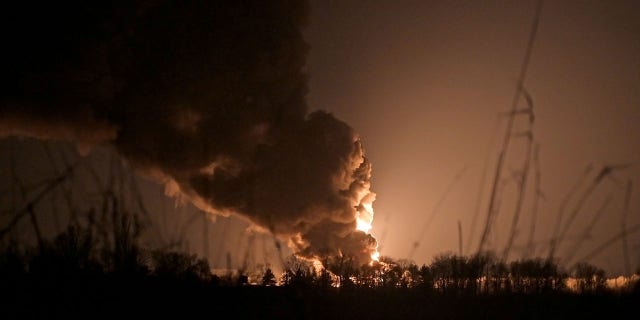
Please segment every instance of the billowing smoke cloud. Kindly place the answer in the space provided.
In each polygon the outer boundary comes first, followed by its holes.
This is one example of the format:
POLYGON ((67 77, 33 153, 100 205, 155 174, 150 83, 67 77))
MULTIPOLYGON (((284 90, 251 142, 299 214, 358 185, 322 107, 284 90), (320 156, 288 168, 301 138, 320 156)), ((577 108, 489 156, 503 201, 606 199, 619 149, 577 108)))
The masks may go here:
POLYGON ((295 252, 310 259, 346 255, 361 263, 368 262, 377 245, 373 237, 356 229, 357 217, 370 222, 370 205, 375 195, 370 190, 371 166, 365 157, 358 136, 347 124, 322 111, 308 113, 305 101, 307 78, 303 71, 308 48, 301 33, 309 8, 303 1, 148 1, 107 2, 85 1, 77 3, 49 1, 37 5, 24 1, 1 12, 3 46, 0 121, 0 137, 15 135, 71 140, 83 147, 110 143, 136 168, 161 178, 176 192, 210 213, 237 214, 287 240, 295 252))

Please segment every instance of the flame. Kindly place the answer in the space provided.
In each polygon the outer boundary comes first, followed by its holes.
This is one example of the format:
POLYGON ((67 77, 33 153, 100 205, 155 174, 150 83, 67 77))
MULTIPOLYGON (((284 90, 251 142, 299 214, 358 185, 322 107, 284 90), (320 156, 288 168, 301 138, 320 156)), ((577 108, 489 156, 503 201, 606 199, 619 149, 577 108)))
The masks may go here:
MULTIPOLYGON (((370 234, 370 230, 372 229, 372 225, 374 213, 373 208, 372 199, 366 202, 364 198, 360 207, 357 211, 356 222, 356 229, 365 233, 370 234)), ((372 260, 369 264, 373 264, 373 262, 379 262, 380 254, 377 250, 377 246, 376 249, 371 255, 372 260)))
POLYGON ((368 233, 372 227, 373 213, 373 208, 371 203, 362 203, 361 208, 357 213, 356 220, 357 224, 356 229, 363 232, 368 233))
POLYGON ((372 228, 371 224, 358 217, 357 220, 357 225, 356 229, 363 232, 368 233, 370 232, 368 231, 372 228))
POLYGON ((372 261, 371 263, 375 262, 373 261, 379 262, 380 254, 377 250, 371 255, 372 261))
POLYGON ((320 260, 316 259, 313 259, 312 261, 312 265, 316 275, 320 275, 321 271, 325 268, 320 260))

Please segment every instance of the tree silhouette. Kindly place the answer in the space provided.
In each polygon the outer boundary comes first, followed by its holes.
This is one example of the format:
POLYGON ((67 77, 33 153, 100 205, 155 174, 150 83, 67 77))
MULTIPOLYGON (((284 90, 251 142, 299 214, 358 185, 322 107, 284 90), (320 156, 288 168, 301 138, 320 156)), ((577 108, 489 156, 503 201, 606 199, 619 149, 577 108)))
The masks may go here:
POLYGON ((431 291, 434 287, 434 277, 431 269, 426 265, 422 265, 419 270, 419 275, 420 275, 419 279, 420 282, 418 286, 425 290, 431 291))
POLYGON ((291 255, 285 263, 285 270, 281 278, 281 283, 285 286, 304 288, 312 286, 315 281, 315 275, 312 266, 309 261, 294 255, 291 255))
POLYGON ((581 293, 592 292, 599 292, 605 289, 606 285, 606 281, 605 274, 604 270, 588 263, 584 262, 581 262, 576 264, 573 272, 573 276, 576 281, 576 286, 577 290, 581 293))
POLYGON ((262 277, 261 284, 264 286, 272 286, 276 285, 277 281, 275 276, 270 268, 267 268, 264 273, 262 277))
POLYGON ((44 240, 40 242, 36 250, 32 252, 28 265, 30 273, 40 276, 51 277, 49 276, 64 277, 77 276, 82 274, 102 272, 103 267, 97 257, 97 253, 95 249, 95 241, 92 236, 88 231, 80 229, 74 226, 69 226, 67 230, 57 236, 51 241, 44 240))
POLYGON ((207 282, 211 280, 211 273, 209 265, 206 259, 202 258, 200 259, 195 255, 172 251, 154 250, 151 255, 153 268, 153 275, 162 278, 178 280, 197 281, 202 281, 207 282))

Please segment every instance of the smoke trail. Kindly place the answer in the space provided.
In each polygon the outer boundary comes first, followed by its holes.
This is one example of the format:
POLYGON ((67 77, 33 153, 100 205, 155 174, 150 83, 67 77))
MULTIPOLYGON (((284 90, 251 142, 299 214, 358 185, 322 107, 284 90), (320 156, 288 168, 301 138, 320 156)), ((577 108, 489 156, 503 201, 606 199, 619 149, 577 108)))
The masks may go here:
POLYGON ((358 217, 370 222, 372 213, 368 209, 376 195, 370 191, 371 165, 365 157, 359 137, 347 124, 322 111, 309 113, 306 106, 307 76, 303 73, 308 48, 301 33, 308 13, 308 5, 302 1, 128 1, 117 5, 110 2, 15 4, 0 13, 5 52, 2 61, 3 70, 0 103, 0 137, 15 136, 72 140, 83 148, 109 143, 138 170, 157 177, 167 184, 170 194, 184 196, 209 213, 237 214, 287 240, 296 253, 309 258, 349 255, 361 263, 369 262, 378 245, 373 237, 356 229, 358 217))

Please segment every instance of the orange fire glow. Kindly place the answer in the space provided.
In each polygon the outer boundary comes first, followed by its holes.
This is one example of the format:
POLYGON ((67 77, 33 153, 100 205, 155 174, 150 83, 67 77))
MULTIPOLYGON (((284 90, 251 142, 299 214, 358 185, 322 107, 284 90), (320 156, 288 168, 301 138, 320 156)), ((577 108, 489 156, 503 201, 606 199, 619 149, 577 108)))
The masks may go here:
MULTIPOLYGON (((372 202, 364 201, 363 200, 361 209, 357 211, 356 222, 356 229, 363 232, 369 234, 372 227, 372 223, 374 214, 372 202)), ((379 261, 380 254, 376 248, 375 252, 371 254, 372 263, 375 261, 379 261)))

